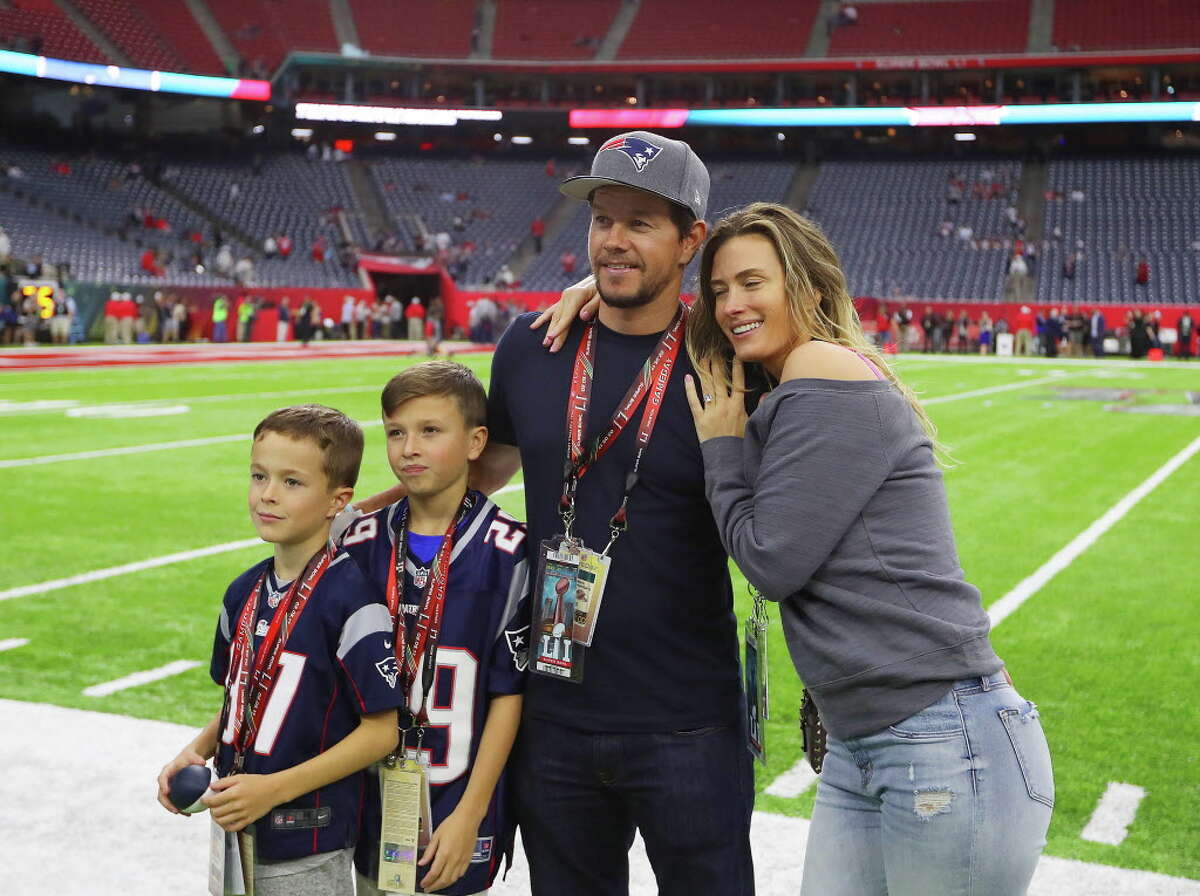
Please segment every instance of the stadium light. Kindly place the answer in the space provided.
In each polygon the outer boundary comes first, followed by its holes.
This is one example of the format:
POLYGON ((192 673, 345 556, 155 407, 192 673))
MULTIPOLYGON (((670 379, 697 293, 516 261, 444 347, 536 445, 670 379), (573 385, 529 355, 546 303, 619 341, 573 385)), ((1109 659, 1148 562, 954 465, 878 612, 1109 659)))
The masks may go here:
POLYGON ((416 125, 453 126, 465 120, 498 121, 503 117, 501 111, 485 109, 414 108, 301 102, 296 104, 295 115, 300 120, 391 125, 416 125))
POLYGON ((960 142, 975 142, 978 136, 972 132, 956 132, 954 136, 955 141, 960 142))
POLYGON ((1200 102, 1152 102, 906 107, 835 107, 813 108, 709 109, 575 109, 569 112, 569 126, 581 128, 677 128, 687 126, 790 127, 867 127, 988 126, 1034 124, 1200 121, 1200 102))
POLYGON ((214 77, 78 62, 9 51, 0 51, 0 73, 5 73, 98 86, 244 100, 266 101, 270 99, 271 86, 269 81, 214 77))
POLYGON ((374 134, 375 139, 382 142, 390 142, 397 139, 397 135, 395 132, 387 131, 379 131, 374 134))
POLYGON ((568 144, 578 146, 586 146, 590 144, 590 139, 587 137, 573 136, 568 138, 568 144))
POLYGON ((528 145, 533 142, 532 137, 521 135, 511 137, 511 143, 518 145, 528 145))
POLYGON ((293 128, 290 135, 297 139, 306 140, 312 137, 314 131, 310 128, 293 128))

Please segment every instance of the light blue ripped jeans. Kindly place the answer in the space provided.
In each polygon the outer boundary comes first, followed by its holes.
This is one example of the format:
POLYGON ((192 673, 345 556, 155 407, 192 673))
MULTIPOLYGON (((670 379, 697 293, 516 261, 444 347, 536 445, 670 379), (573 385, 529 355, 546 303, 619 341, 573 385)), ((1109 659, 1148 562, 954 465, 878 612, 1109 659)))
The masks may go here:
POLYGON ((839 741, 830 736, 809 833, 801 896, 1019 896, 1025 894, 1045 843, 1054 800, 1054 783, 1049 751, 1036 709, 999 674, 956 682, 945 697, 909 718, 873 735, 839 741))

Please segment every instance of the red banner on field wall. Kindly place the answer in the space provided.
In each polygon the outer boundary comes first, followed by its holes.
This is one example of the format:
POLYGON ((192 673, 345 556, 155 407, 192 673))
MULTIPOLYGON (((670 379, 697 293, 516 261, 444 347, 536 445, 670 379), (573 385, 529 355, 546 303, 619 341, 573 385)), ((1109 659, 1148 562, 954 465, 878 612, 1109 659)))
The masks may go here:
POLYGON ((229 316, 227 322, 227 341, 235 341, 238 307, 245 299, 263 299, 263 306, 256 315, 250 341, 272 341, 276 340, 277 307, 285 297, 294 316, 305 302, 311 300, 319 303, 323 316, 340 323, 342 306, 346 295, 353 296, 356 303, 361 298, 373 303, 375 296, 371 290, 360 288, 335 289, 331 288, 269 287, 246 289, 235 289, 212 287, 165 287, 160 291, 183 300, 190 310, 189 338, 212 338, 211 316, 213 303, 218 295, 225 295, 229 302, 229 316))

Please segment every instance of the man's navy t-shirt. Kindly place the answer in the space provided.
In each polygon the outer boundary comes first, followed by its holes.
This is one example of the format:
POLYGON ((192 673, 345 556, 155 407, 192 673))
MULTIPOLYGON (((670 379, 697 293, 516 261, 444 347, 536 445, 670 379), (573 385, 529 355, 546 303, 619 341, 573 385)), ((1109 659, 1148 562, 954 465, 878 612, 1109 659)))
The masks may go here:
MULTIPOLYGON (((681 351, 628 507, 629 528, 611 549, 612 563, 592 646, 586 650, 582 683, 576 684, 531 674, 526 687, 525 710, 531 716, 587 731, 670 731, 737 723, 741 702, 736 626, 726 557, 705 497, 703 462, 684 387, 684 375, 693 371, 685 351, 681 351)), ((526 314, 515 320, 499 342, 493 362, 489 401, 490 440, 519 447, 525 483, 527 524, 531 557, 543 540, 563 533, 559 507, 566 450, 566 413, 572 368, 584 327, 577 322, 561 352, 551 355, 542 346, 543 332, 528 329, 535 315, 526 314)), ((575 531, 592 550, 602 550, 610 538, 609 521, 621 502, 625 477, 635 458, 640 409, 607 453, 588 470, 578 486, 575 531)), ((587 436, 589 442, 608 425, 616 407, 654 349, 660 334, 633 336, 619 334, 598 323, 596 358, 587 436)))

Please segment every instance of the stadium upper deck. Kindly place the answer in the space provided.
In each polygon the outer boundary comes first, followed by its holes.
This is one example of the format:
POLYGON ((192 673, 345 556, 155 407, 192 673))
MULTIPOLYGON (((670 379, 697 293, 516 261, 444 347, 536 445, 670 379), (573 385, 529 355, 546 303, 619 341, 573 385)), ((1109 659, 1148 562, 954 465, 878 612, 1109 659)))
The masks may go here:
POLYGON ((329 0, 198 0, 190 4, 134 0, 75 0, 72 17, 53 0, 7 0, 0 4, 0 46, 70 59, 210 74, 274 74, 293 50, 336 53, 351 45, 372 56, 473 61, 604 61, 797 59, 920 55, 1171 49, 1200 47, 1200 7, 1192 0, 1155 0, 1131 17, 1127 0, 1051 0, 1048 6, 1028 0, 864 0, 844 3, 834 14, 819 0, 796 0, 782 14, 775 0, 587 0, 496 0, 486 15, 483 0, 396 0, 386 4, 365 0, 340 4, 329 0))

